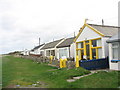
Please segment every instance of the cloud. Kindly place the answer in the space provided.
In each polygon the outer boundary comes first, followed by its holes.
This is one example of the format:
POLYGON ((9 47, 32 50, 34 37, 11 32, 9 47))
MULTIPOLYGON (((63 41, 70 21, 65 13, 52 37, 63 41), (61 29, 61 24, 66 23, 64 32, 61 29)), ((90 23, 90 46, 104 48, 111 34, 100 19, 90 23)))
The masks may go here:
POLYGON ((38 45, 38 40, 39 36, 41 39, 41 43, 47 43, 47 42, 65 37, 70 37, 74 35, 74 32, 78 32, 80 28, 83 25, 85 17, 90 19, 94 21, 90 21, 88 22, 94 23, 101 24, 101 21, 102 17, 105 21, 105 24, 112 25, 117 25, 117 15, 118 17, 117 2, 120 0, 105 0, 77 0, 0 0, 0 34, 1 32, 0 39, 0 48, 3 50, 0 53, 7 53, 11 51, 27 49, 31 49, 35 46, 38 45))

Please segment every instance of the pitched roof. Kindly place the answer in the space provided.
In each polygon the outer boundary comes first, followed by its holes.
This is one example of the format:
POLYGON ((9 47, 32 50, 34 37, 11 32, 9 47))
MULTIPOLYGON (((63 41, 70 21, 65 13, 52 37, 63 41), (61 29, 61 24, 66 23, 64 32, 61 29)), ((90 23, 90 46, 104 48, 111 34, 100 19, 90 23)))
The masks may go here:
POLYGON ((45 44, 40 44, 42 45, 39 45, 33 48, 31 51, 35 51, 34 50, 39 48, 43 46, 45 44))
POLYGON ((107 39, 107 43, 118 42, 120 42, 120 30, 116 35, 112 36, 108 41, 107 39))
POLYGON ((59 39, 61 40, 55 40, 57 41, 50 42, 46 44, 45 43, 45 47, 44 45, 41 49, 44 49, 53 48, 62 40, 64 39, 59 39))
POLYGON ((100 35, 100 36, 105 37, 110 37, 116 34, 117 32, 118 34, 118 29, 120 29, 120 27, 112 26, 103 25, 89 24, 85 23, 80 29, 80 30, 78 34, 74 40, 74 43, 80 35, 81 33, 84 29, 86 27, 90 28, 92 30, 100 35))
POLYGON ((74 41, 75 37, 71 37, 73 38, 68 38, 66 39, 61 43, 56 47, 58 48, 65 47, 69 47, 74 41))
POLYGON ((117 32, 118 34, 118 28, 120 28, 120 27, 112 26, 102 25, 88 24, 89 25, 100 32, 101 33, 105 35, 103 36, 110 36, 110 37, 116 34, 117 32))

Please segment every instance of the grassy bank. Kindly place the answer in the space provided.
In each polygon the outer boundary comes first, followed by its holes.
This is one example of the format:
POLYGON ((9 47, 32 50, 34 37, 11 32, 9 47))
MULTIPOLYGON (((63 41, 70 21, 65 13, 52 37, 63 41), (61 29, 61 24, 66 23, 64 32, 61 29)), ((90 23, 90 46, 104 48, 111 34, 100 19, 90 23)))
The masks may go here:
POLYGON ((2 56, 0 54, 0 90, 2 87, 2 56))
POLYGON ((105 88, 107 87, 109 88, 114 87, 118 87, 118 73, 117 71, 107 72, 102 72, 96 73, 90 76, 84 77, 71 83, 67 82, 66 80, 74 76, 79 76, 84 75, 90 73, 90 72, 82 68, 74 69, 66 70, 68 69, 58 69, 54 67, 49 66, 45 64, 39 64, 35 63, 31 60, 30 60, 19 58, 14 57, 10 56, 7 56, 3 58, 3 87, 12 87, 12 88, 16 86, 16 85, 20 85, 22 87, 32 87, 33 84, 40 83, 35 86, 35 87, 50 88, 90 88, 88 87, 93 88, 101 87, 105 88))

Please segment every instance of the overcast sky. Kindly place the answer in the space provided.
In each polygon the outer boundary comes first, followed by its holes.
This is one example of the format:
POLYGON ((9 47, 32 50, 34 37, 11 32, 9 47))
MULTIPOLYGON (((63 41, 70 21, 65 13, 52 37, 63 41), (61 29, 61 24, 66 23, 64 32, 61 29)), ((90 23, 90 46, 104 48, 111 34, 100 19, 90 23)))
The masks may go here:
POLYGON ((103 18, 104 20, 105 25, 112 25, 117 26, 118 24, 118 1, 120 0, 0 0, 0 49, 1 47, 0 53, 7 53, 12 51, 28 49, 32 49, 34 46, 38 45, 38 39, 40 36, 41 40, 41 44, 44 43, 59 39, 66 37, 70 37, 74 36, 74 31, 77 34, 80 28, 84 23, 84 19, 87 18, 89 19, 88 23, 99 24, 101 24, 103 18))

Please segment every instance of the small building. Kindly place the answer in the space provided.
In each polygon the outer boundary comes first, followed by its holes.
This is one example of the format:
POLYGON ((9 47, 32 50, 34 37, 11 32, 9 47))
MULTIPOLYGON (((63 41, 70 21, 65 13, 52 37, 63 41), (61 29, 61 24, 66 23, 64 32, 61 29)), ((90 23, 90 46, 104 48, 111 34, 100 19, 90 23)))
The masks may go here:
POLYGON ((57 59, 59 59, 63 57, 64 56, 67 58, 74 58, 74 41, 75 37, 71 37, 73 38, 68 38, 66 39, 61 43, 57 46, 57 59))
POLYGON ((23 55, 28 56, 30 54, 30 50, 25 49, 25 50, 20 53, 23 55))
POLYGON ((109 68, 112 70, 120 70, 120 32, 119 30, 118 34, 117 34, 109 39, 108 41, 107 39, 107 43, 109 44, 109 68))
POLYGON ((101 25, 91 24, 86 23, 86 20, 84 24, 82 27, 81 29, 80 27, 80 30, 74 41, 75 43, 75 56, 78 56, 79 60, 84 60, 82 59, 88 60, 99 59, 108 57, 108 44, 106 43, 106 39, 107 40, 118 32, 118 27, 112 26, 101 25))
POLYGON ((40 49, 46 44, 42 44, 40 45, 39 45, 33 48, 30 52, 31 55, 38 55, 43 56, 44 54, 44 52, 40 49))
POLYGON ((64 39, 59 39, 61 40, 58 40, 51 42, 45 44, 45 45, 40 49, 44 51, 44 56, 47 56, 48 57, 52 55, 53 57, 54 55, 56 59, 57 57, 57 48, 56 48, 60 43, 64 41, 64 39))

